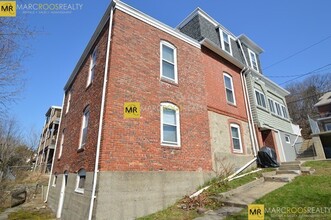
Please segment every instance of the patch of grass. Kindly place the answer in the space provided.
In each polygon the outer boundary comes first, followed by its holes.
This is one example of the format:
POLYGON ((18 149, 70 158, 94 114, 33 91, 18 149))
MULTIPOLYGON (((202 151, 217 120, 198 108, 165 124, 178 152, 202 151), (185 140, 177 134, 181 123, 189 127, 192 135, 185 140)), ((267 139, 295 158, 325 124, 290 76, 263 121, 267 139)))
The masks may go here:
MULTIPOLYGON (((289 219, 287 218, 296 219, 331 219, 331 168, 331 161, 314 161, 310 162, 306 162, 303 166, 308 166, 317 170, 313 175, 299 176, 290 183, 268 194, 255 202, 255 204, 263 204, 268 213, 265 213, 265 219, 289 219), (324 214, 320 211, 324 209, 324 214), (323 208, 325 207, 329 208, 326 210, 323 208)), ((247 219, 247 209, 245 209, 237 215, 228 217, 227 219, 247 219)))
MULTIPOLYGON (((263 172, 268 172, 276 169, 264 169, 255 173, 249 174, 241 178, 230 181, 223 181, 224 177, 213 178, 213 179, 209 181, 199 188, 200 189, 206 186, 212 185, 208 190, 205 191, 200 195, 205 198, 211 197, 220 193, 225 192, 238 187, 254 180, 261 177, 263 172)), ((144 217, 138 218, 138 220, 188 220, 193 219, 200 216, 195 209, 185 210, 179 207, 183 203, 183 199, 175 204, 166 209, 144 217)), ((208 199, 204 205, 209 209, 213 209, 222 205, 217 201, 212 199, 208 199)))
POLYGON ((189 210, 187 211, 177 207, 176 205, 175 205, 161 211, 144 217, 138 218, 138 220, 181 220, 190 220, 200 216, 197 212, 196 210, 189 210))
POLYGON ((35 210, 31 211, 32 210, 27 210, 21 209, 16 212, 12 213, 8 216, 8 220, 22 220, 24 219, 29 220, 33 219, 34 220, 46 220, 55 219, 55 218, 52 213, 49 212, 44 210, 43 211, 39 210, 40 211, 35 210))

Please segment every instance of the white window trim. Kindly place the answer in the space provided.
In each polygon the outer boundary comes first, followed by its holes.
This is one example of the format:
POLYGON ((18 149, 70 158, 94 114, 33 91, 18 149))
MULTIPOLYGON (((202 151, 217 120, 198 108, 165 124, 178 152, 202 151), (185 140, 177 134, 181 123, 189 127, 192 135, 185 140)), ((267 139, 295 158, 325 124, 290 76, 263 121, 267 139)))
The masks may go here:
POLYGON ((90 62, 89 69, 88 78, 86 87, 88 87, 91 83, 92 85, 93 80, 95 76, 94 77, 95 72, 94 67, 95 69, 96 63, 97 49, 96 47, 90 55, 89 58, 90 58, 90 62), (93 79, 92 76, 92 69, 93 71, 93 79))
POLYGON ((225 93, 226 93, 226 89, 229 89, 226 86, 225 80, 224 78, 227 77, 231 80, 230 81, 232 89, 231 92, 232 90, 233 99, 234 101, 232 102, 227 99, 227 94, 225 95, 228 103, 233 104, 231 105, 236 105, 235 89, 234 88, 232 76, 224 72, 223 74, 224 85, 225 89, 225 93))
MULTIPOLYGON (((77 174, 76 179, 76 180, 75 192, 82 194, 84 194, 84 188, 79 188, 79 184, 81 175, 79 173, 83 170, 81 169, 80 169, 77 174)), ((85 183, 83 184, 86 184, 86 172, 84 169, 85 175, 85 183)), ((64 176, 63 178, 65 178, 64 176)), ((85 185, 84 186, 85 188, 85 185)))
POLYGON ((231 38, 229 34, 225 32, 221 29, 219 27, 219 32, 221 44, 222 50, 223 50, 228 53, 232 56, 232 51, 231 42, 231 38), (228 35, 228 39, 229 47, 230 51, 225 50, 224 40, 223 33, 223 32, 228 35))
POLYGON ((77 149, 82 149, 86 143, 83 144, 82 142, 83 140, 83 132, 85 127, 86 121, 86 113, 88 113, 88 121, 87 128, 89 123, 90 117, 90 110, 88 105, 87 107, 85 107, 83 114, 82 120, 81 131, 79 144, 79 148, 77 149))
POLYGON ((178 79, 177 62, 177 48, 173 45, 170 43, 166 41, 161 41, 160 44, 160 79, 165 79, 173 82, 177 84, 178 84, 178 79), (163 67, 162 63, 163 59, 163 53, 162 46, 164 45, 172 49, 173 49, 174 53, 174 64, 173 62, 174 68, 174 79, 168 78, 170 77, 163 76, 163 67))
POLYGON ((64 130, 65 132, 64 128, 61 135, 61 139, 59 152, 58 159, 60 159, 62 155, 63 148, 64 138, 64 130))
POLYGON ((282 118, 284 118, 282 108, 282 106, 279 102, 275 101, 274 100, 275 104, 275 107, 276 115, 282 118), (277 107, 278 104, 280 109, 280 114, 278 114, 277 107))
POLYGON ((259 72, 258 60, 257 59, 256 53, 251 50, 248 48, 248 52, 250 60, 251 67, 256 71, 259 72), (254 68, 252 57, 252 53, 253 54, 256 61, 256 67, 257 69, 254 68))
POLYGON ((281 105, 282 114, 284 119, 289 119, 289 116, 288 111, 285 105, 281 105), (284 111, 285 109, 285 113, 284 111))
POLYGON ((256 102, 256 105, 260 108, 267 110, 267 105, 266 101, 267 101, 265 94, 261 91, 255 88, 254 90, 254 94, 256 102), (256 92, 257 92, 263 95, 266 107, 265 105, 265 107, 261 105, 258 104, 258 101, 256 96, 256 92))
POLYGON ((161 118, 160 123, 161 121, 160 127, 161 135, 160 140, 161 138, 161 145, 163 146, 180 147, 181 145, 180 127, 179 108, 175 105, 171 103, 166 102, 162 102, 160 106, 160 112, 161 118), (165 141, 163 139, 163 108, 167 108, 172 109, 176 111, 176 121, 177 131, 176 129, 177 135, 177 142, 173 142, 165 141))
POLYGON ((67 101, 66 112, 64 113, 68 113, 70 108, 71 98, 71 90, 69 90, 68 93, 68 97, 67 101))
POLYGON ((56 187, 57 178, 57 174, 54 174, 52 183, 52 187, 56 187))
POLYGON ((237 124, 231 123, 230 126, 230 133, 231 137, 232 149, 234 153, 243 153, 243 147, 242 143, 241 136, 240 126, 237 124), (240 150, 234 148, 234 145, 232 131, 232 127, 233 127, 238 129, 238 133, 240 146, 240 150))
POLYGON ((268 102, 270 111, 272 114, 276 114, 275 101, 272 99, 268 97, 268 102), (272 106, 272 108, 270 104, 270 103, 271 101, 272 106), (273 106, 273 110, 275 111, 272 111, 272 109, 273 106))
POLYGON ((291 144, 291 139, 289 135, 285 135, 285 142, 289 144, 291 144), (288 142, 287 140, 288 137, 288 142))

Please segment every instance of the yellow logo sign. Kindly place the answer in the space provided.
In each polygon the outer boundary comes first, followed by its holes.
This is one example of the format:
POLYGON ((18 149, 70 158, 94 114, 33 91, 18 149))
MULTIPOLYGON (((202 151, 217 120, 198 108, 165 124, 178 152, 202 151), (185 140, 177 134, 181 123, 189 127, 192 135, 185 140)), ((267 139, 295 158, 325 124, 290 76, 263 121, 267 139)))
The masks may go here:
POLYGON ((248 220, 264 220, 264 205, 258 204, 250 204, 252 205, 248 205, 248 220))
POLYGON ((140 118, 140 103, 138 102, 125 102, 124 105, 124 118, 140 118))
POLYGON ((15 17, 16 15, 16 2, 14 1, 0 1, 0 17, 15 17))

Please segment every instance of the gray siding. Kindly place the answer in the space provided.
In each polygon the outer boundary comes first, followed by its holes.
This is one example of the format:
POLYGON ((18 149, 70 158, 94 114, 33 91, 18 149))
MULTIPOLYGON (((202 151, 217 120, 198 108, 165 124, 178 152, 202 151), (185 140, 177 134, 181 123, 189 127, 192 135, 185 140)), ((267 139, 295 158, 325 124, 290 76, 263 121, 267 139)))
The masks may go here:
MULTIPOLYGON (((219 47, 221 48, 221 45, 219 32, 219 28, 216 27, 206 19, 200 15, 196 15, 185 25, 181 28, 179 30, 183 33, 199 41, 200 41, 205 38, 210 40, 214 43, 219 47)), ((235 58, 242 63, 245 64, 244 58, 241 52, 241 50, 238 44, 235 40, 231 39, 230 38, 232 53, 233 57, 235 58)))
POLYGON ((195 17, 190 20, 187 24, 180 29, 181 32, 184 33, 192 38, 198 40, 199 42, 203 38, 201 34, 199 15, 196 15, 195 17))
MULTIPOLYGON (((246 45, 242 43, 242 47, 246 58, 249 66, 251 66, 251 61, 248 53, 248 49, 247 45, 246 45)), ((258 64, 259 71, 262 75, 263 74, 262 69, 261 63, 260 61, 259 54, 255 53, 256 55, 257 60, 258 64)))
POLYGON ((263 83, 255 81, 250 74, 249 74, 247 78, 247 83, 248 91, 250 99, 250 103, 252 107, 252 111, 254 122, 259 125, 257 126, 263 127, 267 127, 289 133, 292 133, 292 129, 290 121, 271 114, 269 105, 267 100, 268 94, 273 94, 273 98, 280 102, 281 103, 285 104, 285 98, 280 95, 277 94, 269 88, 268 88, 267 84, 264 85, 263 83), (266 97, 266 101, 267 109, 265 109, 258 107, 256 103, 255 92, 255 88, 259 89, 260 90, 264 93, 266 97))

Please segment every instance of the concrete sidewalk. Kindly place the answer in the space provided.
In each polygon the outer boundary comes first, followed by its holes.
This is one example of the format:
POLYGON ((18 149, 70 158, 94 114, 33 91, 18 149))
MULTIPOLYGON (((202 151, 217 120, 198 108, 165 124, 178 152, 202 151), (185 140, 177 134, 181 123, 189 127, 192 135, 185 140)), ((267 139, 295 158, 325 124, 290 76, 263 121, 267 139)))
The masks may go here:
POLYGON ((276 171, 268 173, 263 174, 264 177, 241 186, 237 188, 227 192, 219 194, 218 198, 224 205, 220 209, 207 211, 202 217, 195 218, 195 220, 216 220, 223 219, 227 216, 241 211, 242 209, 247 207, 247 205, 252 204, 258 199, 271 192, 285 185, 293 180, 297 176, 301 175, 302 170, 306 171, 310 169, 300 167, 302 162, 298 161, 297 162, 283 163, 280 168, 276 171))

